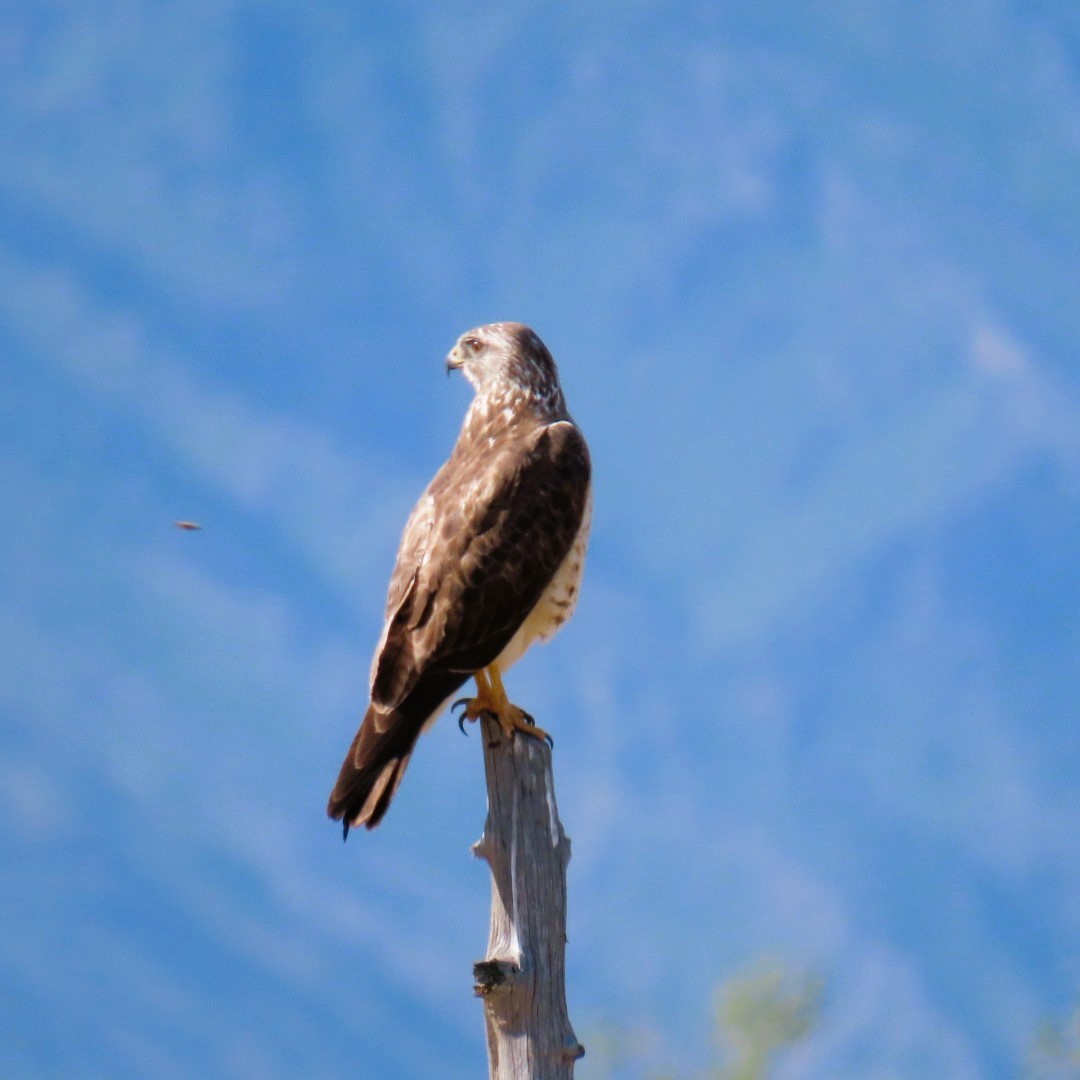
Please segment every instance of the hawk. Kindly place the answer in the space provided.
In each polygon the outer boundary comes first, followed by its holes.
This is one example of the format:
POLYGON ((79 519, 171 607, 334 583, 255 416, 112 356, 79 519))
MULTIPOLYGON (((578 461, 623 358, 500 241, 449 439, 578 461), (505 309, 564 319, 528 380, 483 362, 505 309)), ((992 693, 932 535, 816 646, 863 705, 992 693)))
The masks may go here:
POLYGON ((345 838, 352 826, 375 827, 384 816, 398 788, 418 738, 471 676, 476 679, 477 697, 462 700, 464 720, 494 713, 508 738, 516 732, 547 737, 525 712, 508 701, 501 676, 535 642, 550 637, 572 614, 578 595, 591 516, 591 469, 586 441, 568 412, 553 357, 534 331, 518 322, 485 325, 462 335, 446 358, 447 371, 460 370, 476 390, 453 451, 422 494, 406 524, 389 586, 384 627, 370 670, 370 703, 329 798, 328 816, 342 821, 345 838))

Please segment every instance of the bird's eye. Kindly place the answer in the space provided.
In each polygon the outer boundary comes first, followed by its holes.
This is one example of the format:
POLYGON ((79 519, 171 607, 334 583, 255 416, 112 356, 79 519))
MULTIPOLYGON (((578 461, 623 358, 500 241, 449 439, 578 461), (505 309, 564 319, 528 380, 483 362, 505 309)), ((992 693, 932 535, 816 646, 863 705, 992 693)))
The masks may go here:
POLYGON ((465 346, 473 353, 477 353, 481 350, 482 346, 480 339, 473 337, 469 337, 464 341, 465 346))

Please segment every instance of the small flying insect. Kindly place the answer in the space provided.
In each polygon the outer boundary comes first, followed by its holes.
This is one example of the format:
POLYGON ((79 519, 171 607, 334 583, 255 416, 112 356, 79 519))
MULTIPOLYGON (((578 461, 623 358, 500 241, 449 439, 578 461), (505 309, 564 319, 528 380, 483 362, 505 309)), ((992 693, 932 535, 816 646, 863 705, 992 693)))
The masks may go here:
POLYGON ((200 524, 189 521, 176 521, 174 524, 176 528, 187 531, 199 531, 203 528, 200 524))

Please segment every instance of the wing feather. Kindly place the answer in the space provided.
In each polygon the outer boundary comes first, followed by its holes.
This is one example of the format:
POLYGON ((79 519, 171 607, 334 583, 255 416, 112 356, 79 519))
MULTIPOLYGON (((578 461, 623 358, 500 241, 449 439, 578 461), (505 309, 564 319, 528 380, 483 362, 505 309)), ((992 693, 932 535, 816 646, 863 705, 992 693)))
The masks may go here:
POLYGON ((563 421, 489 444, 485 441, 463 442, 435 477, 407 524, 391 586, 386 627, 372 667, 372 701, 381 709, 396 709, 423 678, 455 672, 470 674, 494 660, 535 605, 573 543, 584 512, 589 482, 589 456, 583 437, 573 424, 563 421))

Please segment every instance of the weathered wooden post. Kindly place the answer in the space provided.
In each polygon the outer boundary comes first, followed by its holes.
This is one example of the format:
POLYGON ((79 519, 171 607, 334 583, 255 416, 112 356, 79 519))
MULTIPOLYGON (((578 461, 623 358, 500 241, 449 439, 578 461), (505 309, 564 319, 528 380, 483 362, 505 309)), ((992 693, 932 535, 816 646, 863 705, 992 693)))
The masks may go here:
POLYGON ((488 814, 482 838, 473 847, 474 854, 488 862, 492 876, 492 900, 489 942, 486 958, 474 965, 475 992, 483 999, 491 1080, 573 1080, 574 1062, 585 1053, 570 1025, 565 999, 566 872, 571 846, 558 817, 550 748, 543 741, 519 733, 507 739, 496 720, 481 717, 488 799, 488 814))

